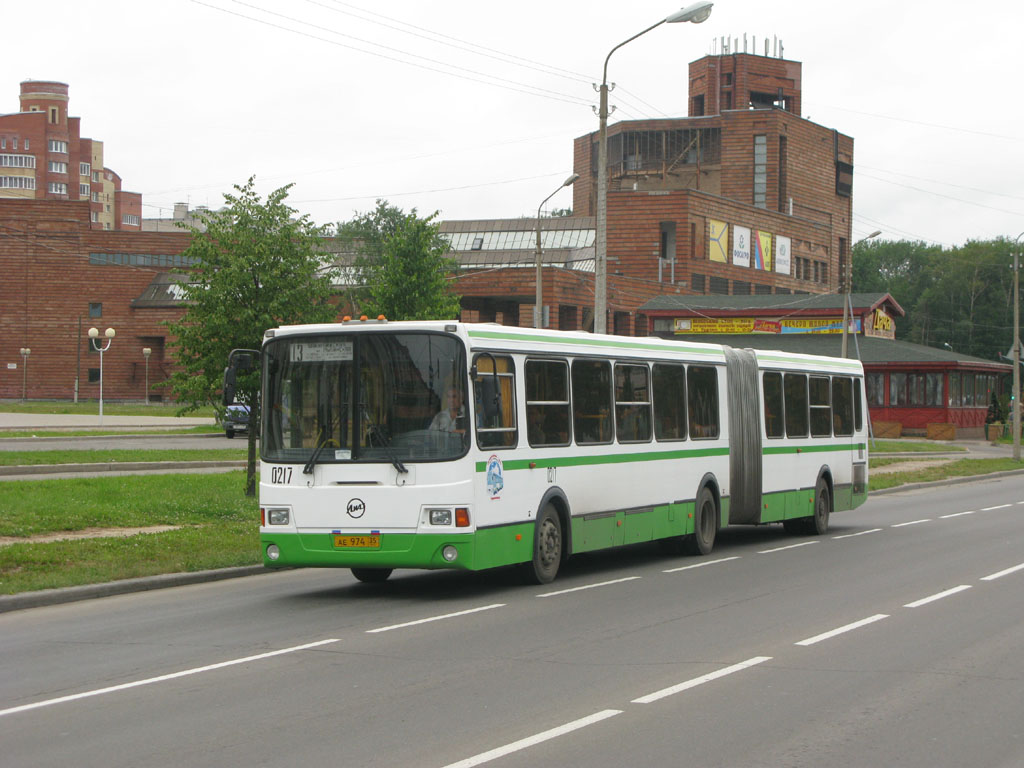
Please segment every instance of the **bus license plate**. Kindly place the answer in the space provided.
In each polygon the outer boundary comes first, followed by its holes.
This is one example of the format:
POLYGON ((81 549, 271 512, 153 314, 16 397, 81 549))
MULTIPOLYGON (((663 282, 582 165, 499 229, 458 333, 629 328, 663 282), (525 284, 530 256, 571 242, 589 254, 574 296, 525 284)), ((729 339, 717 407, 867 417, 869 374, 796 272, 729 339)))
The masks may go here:
POLYGON ((335 548, 365 548, 380 549, 380 534, 360 535, 341 535, 335 534, 333 537, 335 548))

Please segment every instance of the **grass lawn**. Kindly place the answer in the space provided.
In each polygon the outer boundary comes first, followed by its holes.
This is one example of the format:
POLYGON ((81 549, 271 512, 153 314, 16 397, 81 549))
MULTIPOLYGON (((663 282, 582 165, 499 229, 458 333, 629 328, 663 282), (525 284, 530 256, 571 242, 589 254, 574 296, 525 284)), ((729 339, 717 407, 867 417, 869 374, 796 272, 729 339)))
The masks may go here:
POLYGON ((962 452, 967 450, 963 447, 927 441, 901 440, 877 440, 869 441, 869 451, 873 453, 892 453, 937 452, 962 452))
POLYGON ((7 482, 0 483, 0 536, 26 538, 38 534, 79 530, 91 527, 181 526, 178 530, 120 538, 99 538, 49 542, 21 542, 0 546, 0 594, 96 583, 150 575, 255 564, 260 562, 258 535, 258 502, 244 496, 245 472, 235 471, 221 474, 156 475, 7 482))

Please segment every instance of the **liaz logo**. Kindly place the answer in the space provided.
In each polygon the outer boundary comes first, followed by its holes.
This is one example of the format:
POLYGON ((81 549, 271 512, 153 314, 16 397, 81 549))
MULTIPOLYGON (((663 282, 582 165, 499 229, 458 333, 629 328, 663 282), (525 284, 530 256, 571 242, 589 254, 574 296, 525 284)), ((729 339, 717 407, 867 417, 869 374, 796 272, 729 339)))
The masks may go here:
POLYGON ((365 504, 360 498, 353 498, 347 503, 346 511, 349 516, 355 519, 362 517, 366 510, 365 504))

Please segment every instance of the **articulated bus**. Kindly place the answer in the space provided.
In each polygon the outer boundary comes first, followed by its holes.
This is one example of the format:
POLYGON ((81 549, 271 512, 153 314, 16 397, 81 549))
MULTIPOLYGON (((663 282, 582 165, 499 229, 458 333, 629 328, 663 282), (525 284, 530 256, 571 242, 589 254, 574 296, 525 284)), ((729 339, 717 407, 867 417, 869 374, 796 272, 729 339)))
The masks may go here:
POLYGON ((781 523, 789 533, 825 534, 831 512, 855 508, 866 500, 868 444, 862 367, 859 361, 673 341, 452 322, 364 321, 281 327, 267 331, 261 352, 263 413, 260 437, 261 548, 266 567, 348 567, 360 581, 383 581, 397 568, 476 570, 518 564, 529 581, 549 583, 570 554, 654 540, 701 555, 712 551, 718 529, 727 525, 781 523))

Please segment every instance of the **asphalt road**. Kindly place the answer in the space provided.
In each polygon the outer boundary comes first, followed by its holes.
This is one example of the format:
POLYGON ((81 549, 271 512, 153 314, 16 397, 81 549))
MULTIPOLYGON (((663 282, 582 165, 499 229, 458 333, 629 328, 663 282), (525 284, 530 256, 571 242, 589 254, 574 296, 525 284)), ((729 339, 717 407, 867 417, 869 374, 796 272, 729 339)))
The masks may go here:
POLYGON ((576 557, 550 587, 523 587, 509 568, 484 574, 400 572, 384 585, 358 585, 346 571, 294 571, 0 614, 0 764, 15 766, 194 766, 327 764, 345 766, 790 766, 1024 766, 1024 476, 879 496, 857 511, 835 515, 829 536, 793 538, 777 527, 725 530, 708 558, 668 557, 649 545, 576 557))

